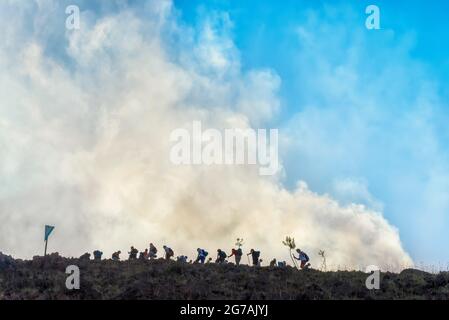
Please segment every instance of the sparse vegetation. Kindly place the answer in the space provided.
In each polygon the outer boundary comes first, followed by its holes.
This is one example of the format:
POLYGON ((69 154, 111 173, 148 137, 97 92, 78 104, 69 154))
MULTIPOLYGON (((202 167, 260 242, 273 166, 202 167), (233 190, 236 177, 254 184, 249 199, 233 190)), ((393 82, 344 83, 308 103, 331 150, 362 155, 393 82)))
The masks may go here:
POLYGON ((320 269, 320 270, 326 272, 327 270, 327 264, 326 260, 325 251, 323 250, 319 250, 318 255, 321 256, 323 260, 322 259, 322 263, 320 269))
POLYGON ((292 237, 287 236, 286 238, 282 243, 289 248, 289 254, 294 265, 298 270, 298 267, 294 258, 293 255, 292 251, 296 248, 295 239, 292 237))
POLYGON ((280 268, 237 266, 230 264, 191 264, 159 259, 153 260, 115 261, 109 260, 95 261, 63 258, 55 254, 44 257, 36 257, 30 261, 15 260, 11 258, 0 259, 0 299, 449 299, 449 272, 433 274, 411 269, 405 270, 399 274, 381 273, 380 290, 369 290, 365 287, 366 273, 353 271, 323 272, 315 270, 300 271, 291 267, 280 268), (65 268, 72 264, 79 266, 81 271, 81 285, 80 290, 69 291, 65 286, 66 277, 65 268))

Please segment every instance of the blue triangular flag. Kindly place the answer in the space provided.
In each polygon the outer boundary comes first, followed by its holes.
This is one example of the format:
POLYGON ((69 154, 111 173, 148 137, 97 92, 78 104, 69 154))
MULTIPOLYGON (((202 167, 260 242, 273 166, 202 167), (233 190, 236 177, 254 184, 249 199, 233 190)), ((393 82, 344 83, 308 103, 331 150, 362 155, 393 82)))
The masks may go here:
POLYGON ((47 241, 49 236, 54 229, 56 227, 47 225, 45 227, 45 236, 44 240, 47 241))

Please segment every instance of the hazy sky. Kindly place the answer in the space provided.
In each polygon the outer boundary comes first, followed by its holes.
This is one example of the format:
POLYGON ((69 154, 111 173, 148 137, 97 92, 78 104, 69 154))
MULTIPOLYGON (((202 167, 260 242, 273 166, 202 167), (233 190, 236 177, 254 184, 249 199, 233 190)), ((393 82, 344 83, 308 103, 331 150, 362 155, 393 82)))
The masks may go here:
POLYGON ((302 247, 316 256, 319 249, 326 249, 335 265, 363 266, 370 264, 403 265, 418 261, 435 262, 446 261, 445 244, 449 242, 447 212, 449 208, 449 119, 447 79, 449 72, 449 23, 445 16, 449 6, 441 1, 375 1, 209 1, 206 6, 199 1, 29 1, 5 1, 0 4, 0 66, 2 70, 0 77, 0 250, 25 257, 40 251, 44 223, 56 225, 53 249, 72 256, 100 247, 107 252, 133 244, 142 247, 151 241, 168 243, 191 256, 197 246, 230 248, 236 237, 248 238, 248 246, 265 248, 266 260, 286 254, 279 241, 286 235, 294 235, 302 247), (276 177, 261 178, 253 167, 174 167, 168 160, 170 131, 198 119, 212 127, 279 128, 282 172, 276 177), (81 29, 72 31, 65 29, 65 7, 71 3, 81 7, 81 29), (365 7, 371 3, 380 6, 381 30, 365 29, 365 7))

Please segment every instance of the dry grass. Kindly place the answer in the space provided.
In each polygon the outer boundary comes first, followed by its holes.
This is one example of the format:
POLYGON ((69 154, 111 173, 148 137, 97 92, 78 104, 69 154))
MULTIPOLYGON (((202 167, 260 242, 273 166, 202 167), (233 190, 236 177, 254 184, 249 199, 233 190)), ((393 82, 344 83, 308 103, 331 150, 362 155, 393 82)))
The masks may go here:
POLYGON ((84 261, 64 258, 57 255, 44 257, 36 257, 31 261, 12 260, 0 261, 0 299, 449 299, 449 273, 431 274, 416 270, 405 270, 399 274, 381 273, 381 290, 370 291, 365 288, 366 273, 352 271, 322 272, 314 270, 300 271, 290 267, 283 268, 255 267, 211 264, 205 265, 195 265, 162 260, 146 261, 127 261, 117 262, 109 260, 97 261, 84 261), (79 265, 81 272, 81 289, 70 291, 65 288, 65 268, 70 264, 79 265))

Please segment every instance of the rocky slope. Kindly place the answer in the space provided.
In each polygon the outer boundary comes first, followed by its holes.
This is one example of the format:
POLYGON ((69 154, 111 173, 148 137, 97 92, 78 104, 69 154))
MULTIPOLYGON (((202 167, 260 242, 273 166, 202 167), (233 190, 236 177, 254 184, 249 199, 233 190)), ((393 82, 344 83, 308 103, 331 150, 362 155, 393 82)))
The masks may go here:
POLYGON ((398 274, 382 273, 380 290, 366 290, 365 283, 367 273, 342 271, 336 272, 321 272, 313 270, 299 271, 289 267, 283 268, 254 267, 215 264, 197 265, 160 260, 146 261, 126 261, 118 262, 109 260, 97 261, 62 258, 55 253, 46 257, 36 257, 30 261, 15 260, 4 255, 0 255, 0 299, 449 299, 449 272, 436 275, 409 269, 398 274), (68 290, 65 286, 67 275, 65 271, 68 265, 77 265, 80 269, 80 290, 68 290))

